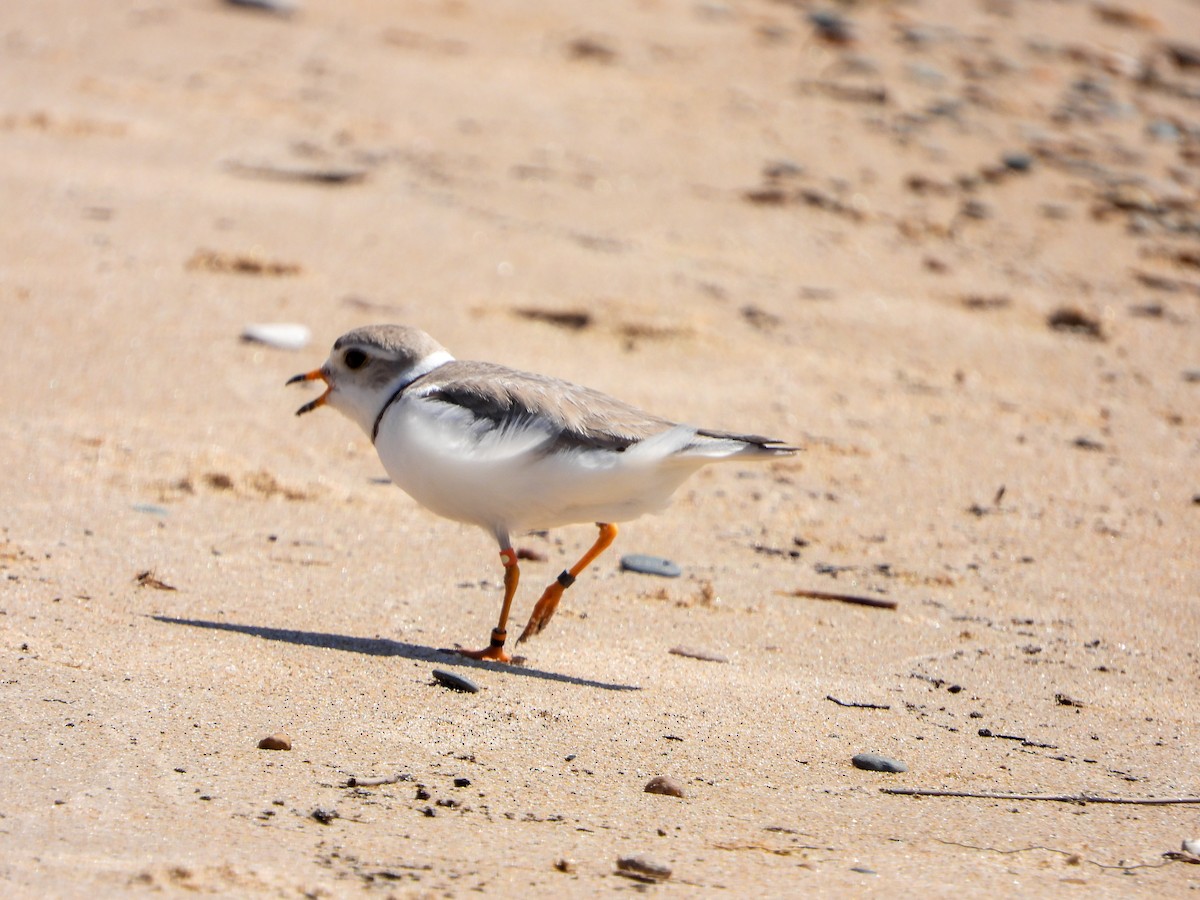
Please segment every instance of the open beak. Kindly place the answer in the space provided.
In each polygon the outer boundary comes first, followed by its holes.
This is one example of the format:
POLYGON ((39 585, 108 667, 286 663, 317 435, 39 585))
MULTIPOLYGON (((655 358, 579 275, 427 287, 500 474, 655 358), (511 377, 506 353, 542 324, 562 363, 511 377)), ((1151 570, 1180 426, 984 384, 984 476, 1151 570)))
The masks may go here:
POLYGON ((321 368, 297 375, 287 380, 286 385, 307 381, 322 380, 327 384, 326 390, 318 397, 300 407, 296 412, 297 416, 310 412, 326 403, 327 399, 332 391, 332 387, 326 374, 321 368))

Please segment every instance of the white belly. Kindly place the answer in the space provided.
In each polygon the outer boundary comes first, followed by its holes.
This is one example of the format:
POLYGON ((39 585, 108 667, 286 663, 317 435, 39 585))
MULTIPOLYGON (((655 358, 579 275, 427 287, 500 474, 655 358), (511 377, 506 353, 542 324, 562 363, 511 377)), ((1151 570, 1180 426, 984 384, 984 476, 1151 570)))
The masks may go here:
POLYGON ((710 459, 673 456, 673 451, 690 437, 692 429, 680 427, 620 453, 602 450, 543 452, 551 433, 537 428, 498 430, 488 421, 476 421, 470 412, 444 403, 403 398, 386 412, 375 444, 390 479, 422 505, 445 518, 478 525, 493 532, 521 532, 577 523, 626 521, 662 508, 685 478, 710 459))

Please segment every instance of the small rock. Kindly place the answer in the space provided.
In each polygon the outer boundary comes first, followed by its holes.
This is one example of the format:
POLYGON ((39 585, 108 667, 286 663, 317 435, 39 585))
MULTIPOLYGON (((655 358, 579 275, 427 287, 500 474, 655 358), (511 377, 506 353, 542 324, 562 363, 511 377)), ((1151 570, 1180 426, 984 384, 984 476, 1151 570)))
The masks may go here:
POLYGON ((764 177, 770 180, 779 180, 800 177, 805 173, 804 167, 790 160, 783 159, 769 162, 764 165, 763 172, 764 177))
POLYGON ((907 765, 903 762, 873 753, 859 753, 852 758, 853 765, 857 768, 865 770, 892 773, 901 773, 909 771, 907 765))
POLYGON ((243 341, 264 344, 278 349, 297 350, 305 348, 311 342, 311 330, 305 325, 289 323, 266 323, 264 324, 253 324, 245 326, 241 336, 243 341))
POLYGON ((1047 324, 1053 330, 1077 333, 1091 338, 1103 340, 1104 336, 1102 328, 1099 321, 1076 309, 1070 308, 1061 308, 1051 313, 1047 318, 1047 324))
POLYGON ((743 194, 743 198, 748 202, 760 205, 782 205, 788 201, 790 196, 787 192, 775 185, 747 190, 743 194))
POLYGON ((276 733, 262 738, 257 745, 259 749, 278 751, 290 751, 292 747, 291 739, 286 733, 276 733))
POLYGON ((289 16, 298 10, 299 4, 296 0, 225 0, 230 5, 248 8, 283 16, 289 16))
POLYGON ((457 788, 467 787, 471 785, 471 779, 464 777, 456 777, 453 781, 454 786, 457 788))
POLYGON ((334 809, 330 809, 318 807, 311 812, 311 817, 322 824, 327 825, 336 819, 340 817, 338 812, 334 809))
POLYGON ((1195 839, 1185 839, 1182 843, 1182 848, 1183 852, 1189 853, 1195 856, 1200 856, 1200 838, 1195 839))
POLYGON ((970 199, 963 203, 959 213, 966 217, 975 220, 987 220, 993 216, 992 206, 982 201, 974 199, 970 199))
POLYGON ((163 517, 170 516, 170 511, 161 505, 146 503, 135 503, 130 506, 136 512, 163 517))
POLYGON ((665 881, 671 877, 673 871, 667 866, 644 856, 630 856, 617 859, 617 874, 648 883, 665 881))
POLYGON ((808 20, 820 38, 832 44, 845 45, 853 43, 855 39, 854 29, 850 21, 836 12, 825 10, 818 10, 808 13, 808 20))
POLYGON ((554 867, 557 871, 566 874, 574 874, 576 871, 576 866, 575 861, 567 858, 561 858, 555 862, 554 867))
POLYGON ((600 63, 610 64, 616 60, 618 55, 616 50, 604 39, 596 37, 580 37, 569 42, 566 48, 568 57, 575 59, 592 61, 600 63))
POLYGON ((474 682, 467 678, 454 673, 439 669, 434 669, 431 674, 437 682, 451 689, 463 692, 476 693, 479 691, 479 687, 474 682))
POLYGON ((677 646, 670 649, 668 653, 688 658, 719 663, 728 663, 729 661, 727 657, 698 648, 683 646, 677 646))
POLYGON ((1200 46, 1168 41, 1161 44, 1162 49, 1176 66, 1181 69, 1195 69, 1200 68, 1200 46))
POLYGON ((638 573, 673 578, 679 577, 683 574, 681 568, 673 562, 664 558, 640 554, 631 554, 622 557, 620 561, 621 569, 638 573))
POLYGON ((1002 158, 1003 165, 1009 170, 1017 172, 1027 172, 1033 167, 1033 157, 1026 153, 1018 152, 1006 153, 1002 158))
POLYGON ((644 792, 683 798, 685 795, 683 787, 670 777, 661 775, 651 778, 644 787, 644 792))
POLYGON ((1160 119, 1150 122, 1146 127, 1147 134, 1157 140, 1173 143, 1179 140, 1180 136, 1180 132, 1177 126, 1172 122, 1160 119))

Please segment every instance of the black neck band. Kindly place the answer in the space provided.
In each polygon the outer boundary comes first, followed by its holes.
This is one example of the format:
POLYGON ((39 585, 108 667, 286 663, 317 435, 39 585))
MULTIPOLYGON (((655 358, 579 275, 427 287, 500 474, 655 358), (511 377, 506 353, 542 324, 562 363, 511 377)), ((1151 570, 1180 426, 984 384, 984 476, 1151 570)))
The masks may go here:
POLYGON ((382 419, 392 404, 396 402, 402 396, 404 392, 416 379, 413 379, 409 381, 401 384, 393 393, 385 403, 378 414, 374 422, 371 435, 372 443, 375 444, 382 419))

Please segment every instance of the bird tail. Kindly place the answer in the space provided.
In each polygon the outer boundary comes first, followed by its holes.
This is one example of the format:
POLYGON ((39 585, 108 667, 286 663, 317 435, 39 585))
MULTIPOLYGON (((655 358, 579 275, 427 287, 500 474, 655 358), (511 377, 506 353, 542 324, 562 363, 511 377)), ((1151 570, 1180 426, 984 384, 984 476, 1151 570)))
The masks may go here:
POLYGON ((779 440, 758 435, 740 434, 703 429, 697 429, 684 425, 680 425, 645 440, 630 448, 628 453, 661 459, 672 457, 681 461, 690 460, 701 463, 731 459, 763 459, 783 457, 794 455, 798 448, 785 445, 779 440))

